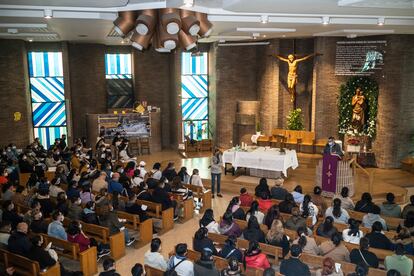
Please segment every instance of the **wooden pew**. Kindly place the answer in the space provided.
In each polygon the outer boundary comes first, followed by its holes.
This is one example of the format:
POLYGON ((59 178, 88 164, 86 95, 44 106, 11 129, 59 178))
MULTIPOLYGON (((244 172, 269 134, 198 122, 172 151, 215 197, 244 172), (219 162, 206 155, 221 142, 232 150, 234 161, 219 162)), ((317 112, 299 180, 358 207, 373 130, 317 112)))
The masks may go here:
MULTIPOLYGON (((322 268, 323 261, 325 257, 321 256, 311 255, 312 254, 303 253, 300 258, 303 262, 307 264, 316 270, 317 269, 322 268)), ((351 263, 345 262, 339 261, 341 262, 336 262, 341 264, 341 270, 343 271, 344 275, 348 275, 350 273, 355 272, 355 269, 356 265, 351 263)), ((372 268, 369 268, 369 271, 368 276, 384 276, 388 273, 384 270, 372 268)))
MULTIPOLYGON (((345 224, 339 223, 334 223, 334 225, 337 229, 338 231, 342 233, 342 231, 349 228, 349 226, 345 224)), ((393 231, 383 231, 384 235, 386 236, 391 240, 395 239, 394 238, 397 234, 397 232, 393 231)), ((359 228, 364 234, 364 236, 372 231, 370 230, 372 229, 365 227, 361 227, 359 228)))
POLYGON ((5 267, 9 267, 13 266, 15 269, 17 275, 24 275, 31 276, 29 275, 52 276, 61 276, 60 269, 60 264, 56 263, 54 266, 50 267, 45 271, 41 271, 40 268, 39 263, 37 262, 16 254, 14 254, 0 248, 0 261, 5 267))
MULTIPOLYGON (((120 259, 121 257, 125 256, 125 242, 124 233, 121 231, 113 235, 109 235, 109 230, 107 227, 91 224, 86 223, 82 221, 78 221, 82 224, 82 230, 88 237, 95 238, 95 240, 99 241, 105 244, 109 244, 111 249, 111 256, 116 260, 120 259)), ((63 223, 66 228, 71 221, 66 217, 63 223)))
POLYGON ((143 204, 147 206, 148 206, 147 213, 149 216, 157 218, 162 220, 162 228, 163 232, 173 229, 174 225, 174 210, 175 209, 171 208, 164 210, 162 210, 162 206, 161 204, 148 201, 141 200, 137 200, 137 203, 141 205, 143 204))
POLYGON ((120 219, 126 219, 125 226, 128 228, 139 232, 140 234, 140 245, 144 245, 150 242, 151 242, 153 233, 153 223, 152 219, 148 219, 142 222, 139 221, 139 219, 138 215, 132 214, 125 212, 121 211, 117 211, 117 214, 120 219))
POLYGON ((203 179, 203 183, 209 182, 210 186, 211 187, 207 187, 207 185, 204 185, 204 186, 207 190, 206 189, 205 193, 201 187, 189 184, 185 184, 184 186, 193 192, 193 195, 197 197, 202 199, 203 206, 200 211, 200 213, 202 213, 207 209, 211 209, 212 207, 212 201, 211 184, 211 180, 203 179))
POLYGON ((64 250, 55 249, 57 253, 61 256, 63 256, 73 260, 79 260, 80 264, 81 270, 85 276, 90 276, 94 275, 98 272, 97 263, 97 247, 92 247, 80 253, 79 245, 76 243, 72 243, 68 241, 52 237, 45 234, 41 234, 43 237, 45 245, 52 241, 52 245, 64 250))
POLYGON ((193 219, 194 207, 193 200, 192 198, 184 200, 182 195, 174 193, 170 193, 170 194, 177 202, 181 209, 182 207, 183 209, 183 214, 179 216, 182 218, 182 222, 184 222, 190 220, 192 217, 193 219))

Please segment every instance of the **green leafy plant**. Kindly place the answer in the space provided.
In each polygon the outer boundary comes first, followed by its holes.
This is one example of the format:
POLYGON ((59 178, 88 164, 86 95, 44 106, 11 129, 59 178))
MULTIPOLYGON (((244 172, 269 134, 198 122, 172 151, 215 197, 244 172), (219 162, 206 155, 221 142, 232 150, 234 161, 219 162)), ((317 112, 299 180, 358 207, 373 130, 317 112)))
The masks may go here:
POLYGON ((353 76, 346 83, 340 86, 340 92, 338 100, 339 121, 338 123, 339 133, 344 135, 346 133, 354 135, 362 136, 366 135, 374 139, 376 135, 376 123, 378 108, 378 93, 379 91, 377 82, 369 77, 353 76), (352 98, 355 94, 356 88, 361 88, 364 96, 365 96, 368 108, 366 123, 361 133, 355 133, 351 127, 352 115, 353 113, 352 98))
POLYGON ((292 110, 287 117, 287 128, 290 130, 304 130, 304 121, 302 112, 303 111, 299 108, 292 110))

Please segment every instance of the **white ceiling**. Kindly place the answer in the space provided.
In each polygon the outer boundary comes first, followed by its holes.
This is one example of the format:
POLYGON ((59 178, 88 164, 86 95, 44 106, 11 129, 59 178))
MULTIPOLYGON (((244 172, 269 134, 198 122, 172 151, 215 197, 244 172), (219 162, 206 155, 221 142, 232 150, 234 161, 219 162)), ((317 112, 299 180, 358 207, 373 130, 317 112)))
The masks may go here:
MULTIPOLYGON (((200 41, 207 42, 222 40, 230 41, 239 40, 251 40, 254 33, 259 40, 278 37, 346 36, 350 37, 383 34, 414 34, 414 1, 409 0, 234 0, 195 0, 195 6, 191 9, 208 13, 210 21, 214 24, 214 31, 211 37, 200 41), (383 26, 377 25, 379 19, 385 21, 383 26), (268 23, 262 24, 261 19, 267 19, 268 23), (323 20, 330 22, 326 25, 322 24, 323 20)), ((183 0, 30 0, 0 0, 0 38, 13 38, 38 41, 59 41, 88 42, 110 44, 121 44, 122 38, 108 36, 113 26, 112 22, 117 16, 117 11, 170 7, 183 7, 183 0), (53 19, 43 19, 45 9, 53 10, 53 19)))

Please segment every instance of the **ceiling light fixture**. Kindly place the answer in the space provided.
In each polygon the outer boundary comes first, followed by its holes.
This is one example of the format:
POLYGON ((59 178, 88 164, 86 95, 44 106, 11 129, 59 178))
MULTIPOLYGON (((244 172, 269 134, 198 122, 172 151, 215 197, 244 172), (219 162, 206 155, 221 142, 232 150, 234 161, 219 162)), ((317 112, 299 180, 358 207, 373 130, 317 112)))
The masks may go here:
POLYGON ((269 21, 269 16, 267 15, 262 15, 261 18, 261 20, 260 20, 262 24, 267 24, 269 21))
POLYGON ((28 38, 29 43, 30 42, 33 42, 33 38, 28 38))
POLYGON ((383 17, 379 17, 378 20, 378 24, 377 22, 378 26, 383 26, 385 23, 385 18, 383 17))
POLYGON ((194 12, 186 10, 181 10, 180 13, 180 15, 182 23, 182 28, 186 33, 192 35, 190 36, 194 36, 197 35, 200 30, 200 22, 196 17, 194 12))
POLYGON ((138 13, 135 11, 124 11, 118 13, 118 18, 113 22, 115 26, 114 29, 119 35, 124 36, 125 36, 134 28, 138 13))
POLYGON ((138 17, 135 23, 136 23, 136 27, 135 29, 138 34, 142 35, 146 35, 154 30, 154 28, 157 22, 156 23, 157 18, 157 14, 155 10, 143 10, 141 14, 138 17))
POLYGON ((167 9, 161 9, 160 12, 160 21, 162 24, 164 28, 161 29, 166 30, 167 33, 171 35, 176 35, 180 31, 181 25, 181 19, 177 9, 169 8, 165 8, 167 9))
POLYGON ((328 16, 324 16, 323 18, 322 16, 322 24, 324 25, 328 25, 330 22, 330 18, 328 16))
POLYGON ((190 8, 194 6, 194 0, 184 0, 184 6, 188 8, 190 8))
POLYGON ((47 19, 51 19, 53 16, 53 11, 50 9, 45 9, 44 12, 44 18, 47 19))

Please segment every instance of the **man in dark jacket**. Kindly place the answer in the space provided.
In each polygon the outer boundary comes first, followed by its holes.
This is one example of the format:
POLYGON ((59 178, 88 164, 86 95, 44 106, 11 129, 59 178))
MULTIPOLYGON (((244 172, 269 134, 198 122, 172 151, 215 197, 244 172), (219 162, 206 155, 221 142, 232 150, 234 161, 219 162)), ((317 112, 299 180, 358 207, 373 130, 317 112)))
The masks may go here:
POLYGON ((302 252, 302 250, 300 246, 296 244, 294 244, 291 248, 291 257, 288 259, 282 260, 280 268, 280 273, 286 276, 295 276, 299 275, 306 276, 310 276, 311 274, 308 266, 305 264, 299 259, 302 252))
POLYGON ((147 209, 145 208, 144 208, 136 202, 137 198, 136 194, 134 193, 133 193, 129 196, 129 201, 126 203, 125 207, 125 211, 129 213, 138 215, 140 220, 140 222, 144 221, 148 219, 148 217, 146 213, 143 209, 147 209))
POLYGON ((388 250, 394 250, 394 244, 382 233, 383 227, 381 223, 382 222, 376 221, 372 226, 372 231, 365 236, 365 237, 369 239, 369 243, 372 248, 376 248, 388 250))
POLYGON ((13 232, 9 238, 8 243, 8 250, 13 253, 24 256, 28 256, 32 246, 32 244, 30 240, 27 235, 28 229, 28 225, 24 222, 19 222, 15 231, 16 232, 13 232))
POLYGON ((360 248, 358 249, 355 248, 351 250, 350 255, 351 264, 352 263, 356 264, 364 263, 369 266, 374 268, 378 268, 379 262, 377 256, 373 253, 368 251, 369 245, 369 239, 363 236, 360 240, 360 248))
POLYGON ((104 260, 103 265, 104 271, 99 274, 99 276, 121 276, 120 274, 116 272, 116 267, 115 260, 111 258, 109 258, 104 260))
POLYGON ((328 138, 328 142, 325 146, 324 151, 323 149, 323 154, 334 154, 340 156, 341 158, 345 155, 343 153, 340 145, 335 143, 335 138, 331 136, 331 137, 328 138))
POLYGON ((133 244, 135 240, 135 238, 130 238, 128 230, 124 227, 124 222, 121 222, 118 216, 114 210, 113 206, 110 203, 108 206, 108 212, 104 212, 104 214, 102 217, 102 225, 109 228, 109 234, 112 235, 118 233, 122 230, 124 232, 125 240, 126 245, 129 246, 133 244))
POLYGON ((170 199, 170 195, 165 191, 165 184, 164 182, 160 182, 153 192, 152 197, 154 201, 154 202, 162 204, 162 210, 165 210, 172 207, 175 209, 177 204, 176 201, 174 201, 170 199))

